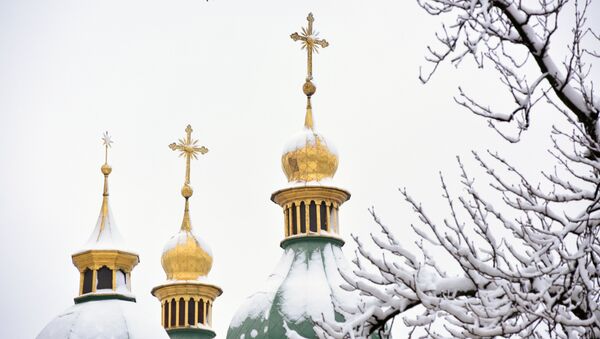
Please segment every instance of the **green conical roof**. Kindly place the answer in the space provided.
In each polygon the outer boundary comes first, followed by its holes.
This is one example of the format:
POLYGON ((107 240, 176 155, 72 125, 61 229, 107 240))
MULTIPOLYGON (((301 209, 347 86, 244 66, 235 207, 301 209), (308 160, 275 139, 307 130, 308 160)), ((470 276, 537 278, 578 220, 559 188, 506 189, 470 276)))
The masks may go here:
POLYGON ((314 320, 331 320, 342 321, 343 317, 334 310, 334 299, 341 304, 357 305, 360 301, 357 295, 344 290, 340 287, 344 282, 338 270, 349 270, 341 248, 343 241, 335 238, 319 236, 305 236, 294 239, 289 239, 284 242, 284 253, 275 271, 269 278, 264 288, 247 299, 232 320, 227 335, 227 339, 276 338, 316 338, 314 328, 314 320))

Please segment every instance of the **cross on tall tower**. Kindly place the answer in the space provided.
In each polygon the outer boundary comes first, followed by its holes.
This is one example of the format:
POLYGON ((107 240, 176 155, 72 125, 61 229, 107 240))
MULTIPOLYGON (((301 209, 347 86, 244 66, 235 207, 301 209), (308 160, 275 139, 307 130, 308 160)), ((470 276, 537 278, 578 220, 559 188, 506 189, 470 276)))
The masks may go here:
POLYGON ((302 27, 302 35, 296 32, 291 34, 290 37, 295 41, 302 41, 302 49, 307 49, 307 81, 312 80, 312 59, 313 51, 318 53, 318 47, 326 48, 330 44, 324 39, 318 39, 318 32, 313 31, 313 26, 314 18, 312 13, 309 13, 307 18, 308 24, 307 28, 302 27))
POLYGON ((305 127, 312 130, 314 126, 312 114, 311 96, 316 92, 316 87, 312 82, 312 60, 313 52, 318 52, 319 47, 325 48, 330 44, 324 39, 318 39, 318 32, 313 31, 313 26, 314 18, 312 13, 309 13, 307 18, 308 24, 307 28, 302 27, 302 33, 300 34, 296 32, 291 34, 290 37, 295 41, 301 41, 302 45, 302 49, 307 49, 307 76, 303 87, 303 91, 307 98, 305 122, 305 127))
POLYGON ((198 140, 192 140, 191 134, 193 130, 190 124, 186 128, 186 137, 183 139, 179 139, 177 143, 172 143, 168 146, 174 151, 180 151, 180 156, 185 156, 186 160, 186 171, 184 188, 182 191, 182 193, 187 200, 191 195, 190 178, 190 163, 192 158, 197 159, 197 154, 205 154, 209 151, 205 146, 197 146, 198 140), (184 192, 188 187, 190 191, 188 197, 184 192))

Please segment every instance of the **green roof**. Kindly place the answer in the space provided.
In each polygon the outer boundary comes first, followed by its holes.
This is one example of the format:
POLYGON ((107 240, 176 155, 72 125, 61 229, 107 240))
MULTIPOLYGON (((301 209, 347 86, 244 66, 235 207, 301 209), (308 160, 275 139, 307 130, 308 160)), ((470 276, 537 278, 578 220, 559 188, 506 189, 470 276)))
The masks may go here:
POLYGON ((322 236, 305 236, 286 240, 282 245, 284 252, 277 267, 262 289, 247 299, 232 320, 227 335, 227 339, 300 338, 316 338, 314 319, 320 319, 343 321, 343 317, 335 310, 334 299, 339 303, 356 305, 360 300, 357 294, 346 291, 339 286, 345 283, 338 270, 348 271, 349 267, 341 249, 343 241, 337 238, 322 236))

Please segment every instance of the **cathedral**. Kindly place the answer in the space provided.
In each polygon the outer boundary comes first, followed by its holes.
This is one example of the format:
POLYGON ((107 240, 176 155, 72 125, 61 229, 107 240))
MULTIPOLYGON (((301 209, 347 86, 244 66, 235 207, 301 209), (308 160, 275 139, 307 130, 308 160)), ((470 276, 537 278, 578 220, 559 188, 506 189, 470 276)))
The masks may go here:
MULTIPOLYGON (((350 198, 350 192, 335 186, 334 178, 339 159, 333 144, 316 131, 310 98, 316 93, 312 71, 313 53, 329 45, 327 41, 318 37, 313 28, 313 15, 309 13, 307 26, 299 33, 290 34, 292 39, 300 42, 307 55, 307 73, 303 88, 306 99, 305 122, 299 133, 290 139, 281 157, 281 165, 289 184, 273 193, 270 200, 282 208, 283 238, 279 245, 284 253, 263 288, 240 303, 239 309, 232 318, 227 333, 215 333, 212 327, 213 305, 224 291, 208 278, 213 262, 211 249, 194 230, 190 214, 189 200, 194 195, 191 183, 191 162, 209 150, 194 139, 192 126, 188 125, 183 138, 167 146, 185 159, 185 175, 181 192, 184 206, 180 229, 164 244, 161 261, 167 279, 149 292, 158 300, 156 312, 160 314, 160 323, 141 317, 135 295, 131 289, 132 272, 140 258, 121 236, 112 215, 109 203, 109 177, 112 171, 108 159, 112 142, 107 132, 102 138, 105 154, 101 172, 104 178, 100 214, 88 241, 72 255, 72 261, 80 274, 78 295, 74 299, 74 305, 61 313, 41 330, 37 339, 93 338, 174 339, 207 339, 217 337, 232 339, 271 338, 316 338, 315 321, 344 321, 343 317, 335 309, 341 305, 356 305, 362 301, 357 294, 343 290, 341 286, 344 282, 340 272, 351 271, 342 251, 344 241, 340 236, 339 214, 342 204, 350 198)), ((227 315, 213 314, 221 318, 227 315)))

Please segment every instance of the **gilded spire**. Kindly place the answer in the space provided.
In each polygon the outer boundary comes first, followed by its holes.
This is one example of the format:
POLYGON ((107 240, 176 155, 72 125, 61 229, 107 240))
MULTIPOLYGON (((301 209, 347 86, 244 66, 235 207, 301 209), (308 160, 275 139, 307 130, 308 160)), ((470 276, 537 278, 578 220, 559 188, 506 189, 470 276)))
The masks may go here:
POLYGON ((86 249, 115 249, 117 248, 122 249, 124 244, 120 234, 111 213, 109 199, 108 178, 112 171, 112 167, 108 163, 108 154, 113 142, 108 132, 104 132, 101 139, 104 150, 104 162, 101 168, 101 173, 103 174, 104 178, 101 209, 97 221, 96 225, 86 244, 86 249))
POLYGON ((132 297, 122 295, 124 291, 128 294, 131 290, 129 284, 131 271, 139 262, 139 256, 131 251, 123 240, 112 215, 109 203, 108 176, 112 173, 112 168, 108 163, 108 153, 113 143, 108 132, 104 132, 101 139, 104 150, 104 163, 101 167, 101 172, 104 177, 103 198, 100 212, 94 229, 83 248, 72 255, 73 264, 78 268, 80 275, 79 297, 75 298, 76 303, 92 300, 90 296, 98 290, 103 291, 100 299, 110 299, 114 298, 135 301, 132 297), (111 289, 110 295, 105 292, 111 289), (114 294, 122 294, 115 298, 114 294))
POLYGON ((223 292, 219 287, 201 282, 200 279, 206 277, 212 268, 213 259, 211 251, 208 245, 195 235, 192 229, 189 213, 189 199, 193 194, 193 190, 190 184, 191 159, 197 159, 198 154, 205 154, 209 151, 206 147, 198 145, 198 141, 192 139, 192 128, 189 124, 185 129, 186 135, 176 143, 172 143, 168 146, 174 151, 179 151, 180 157, 185 157, 186 163, 185 179, 181 192, 185 200, 184 216, 180 230, 166 242, 161 259, 161 264, 166 274, 167 282, 154 288, 151 293, 160 300, 162 307, 161 311, 164 327, 171 336, 171 330, 184 329, 187 334, 182 334, 190 337, 207 338, 212 338, 216 335, 211 328, 213 302, 223 292))
POLYGON ((177 143, 172 143, 168 146, 174 151, 180 151, 180 157, 183 156, 186 158, 186 168, 185 181, 181 191, 182 195, 185 199, 185 203, 184 216, 181 228, 182 230, 191 231, 191 223, 189 215, 189 198, 193 195, 193 190, 190 184, 190 164, 192 158, 197 159, 198 154, 205 154, 209 151, 206 147, 197 145, 198 140, 192 140, 191 134, 193 130, 190 124, 186 128, 186 135, 184 139, 179 139, 177 143))
POLYGON ((101 167, 101 171, 104 176, 103 201, 102 200, 101 215, 100 226, 98 234, 98 238, 95 240, 100 240, 101 235, 104 230, 109 219, 109 207, 108 198, 109 194, 108 187, 108 177, 112 171, 112 167, 108 163, 108 151, 111 146, 113 142, 110 136, 107 131, 103 135, 101 139, 103 145, 105 149, 105 162, 101 167))
POLYGON ((311 80, 313 79, 312 72, 312 62, 313 52, 318 53, 318 48, 320 47, 324 48, 330 45, 325 39, 319 39, 318 36, 319 33, 313 30, 313 26, 314 18, 312 12, 307 16, 308 25, 306 28, 302 27, 302 33, 300 34, 296 32, 291 34, 290 37, 295 41, 301 41, 302 45, 302 49, 307 49, 307 76, 303 88, 303 92, 307 97, 307 101, 305 121, 305 127, 312 130, 314 126, 312 114, 311 98, 316 91, 316 87, 311 80))

